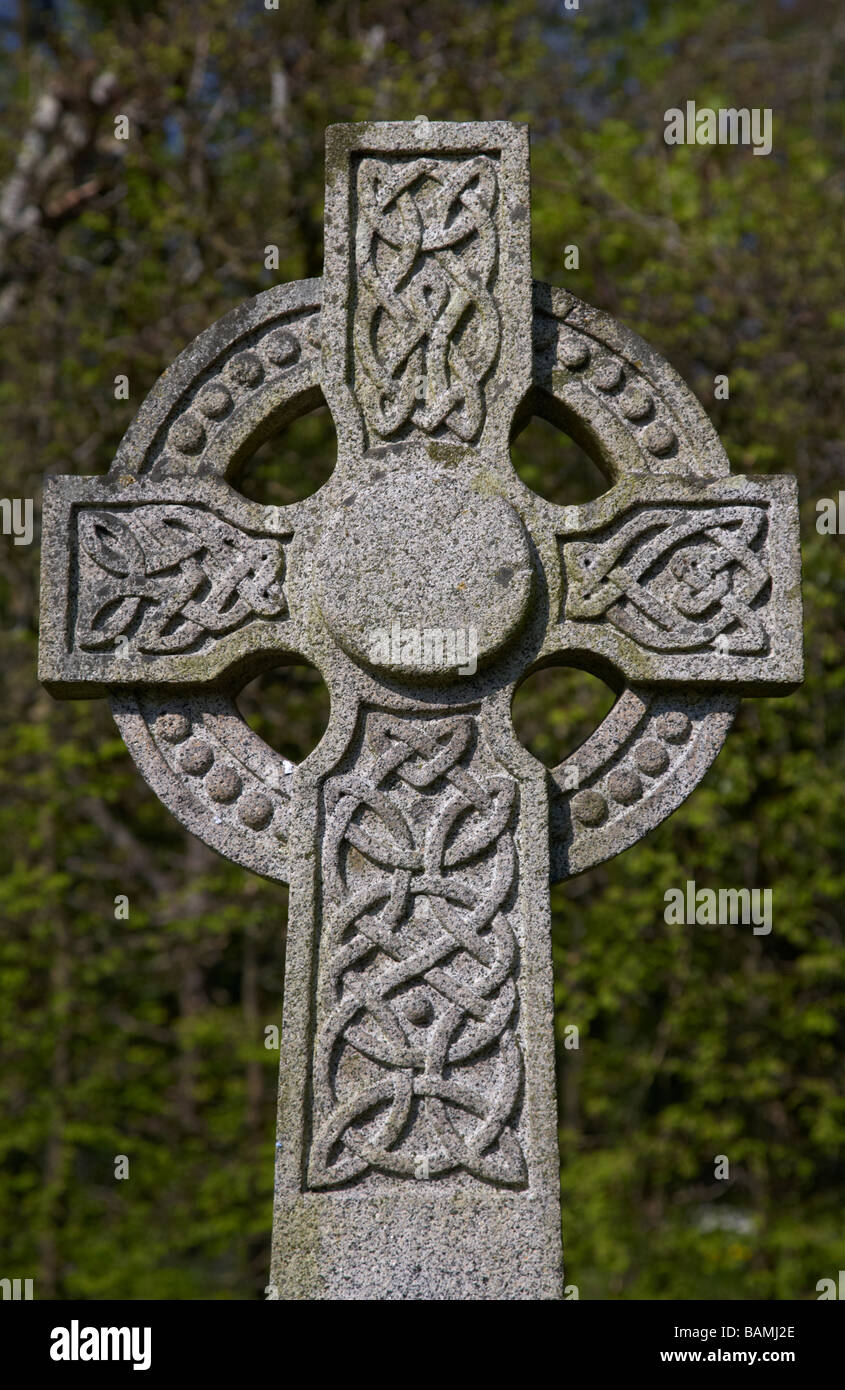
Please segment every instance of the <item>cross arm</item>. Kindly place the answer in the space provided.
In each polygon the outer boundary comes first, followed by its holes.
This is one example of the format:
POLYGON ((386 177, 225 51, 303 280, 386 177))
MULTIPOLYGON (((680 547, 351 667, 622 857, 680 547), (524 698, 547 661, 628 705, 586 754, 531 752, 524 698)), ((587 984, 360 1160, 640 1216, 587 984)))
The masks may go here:
POLYGON ((221 684, 229 677, 246 677, 283 656, 301 650, 286 591, 286 553, 294 537, 296 507, 276 508, 247 501, 220 478, 176 477, 149 480, 111 475, 93 478, 59 477, 48 479, 44 493, 39 676, 53 695, 66 698, 89 696, 138 685, 188 689, 221 684))
POLYGON ((582 507, 550 508, 560 567, 560 591, 540 656, 542 663, 564 655, 586 666, 609 666, 630 683, 732 690, 736 694, 784 694, 801 682, 803 675, 798 514, 795 482, 789 477, 728 477, 704 481, 673 477, 624 479, 604 496, 582 507))

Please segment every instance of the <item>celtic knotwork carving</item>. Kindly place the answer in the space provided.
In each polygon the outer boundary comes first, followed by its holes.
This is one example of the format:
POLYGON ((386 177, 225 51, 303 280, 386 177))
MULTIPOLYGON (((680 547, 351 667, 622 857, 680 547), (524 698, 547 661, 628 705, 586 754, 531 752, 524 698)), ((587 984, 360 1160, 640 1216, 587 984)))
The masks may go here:
POLYGON ((504 909, 516 879, 516 854, 511 827, 516 808, 516 781, 477 765, 477 727, 471 715, 430 721, 371 713, 368 717, 369 766, 334 776, 326 782, 323 851, 324 903, 314 1073, 315 1126, 308 1179, 315 1188, 347 1182, 371 1170, 399 1176, 430 1177, 460 1169, 491 1183, 516 1186, 526 1180, 525 1159, 513 1127, 522 1079, 522 1060, 515 1034, 517 943, 504 909))
POLYGON ((281 541, 269 536, 248 534, 198 506, 151 504, 132 509, 88 508, 78 513, 78 568, 79 592, 76 637, 80 647, 93 650, 116 646, 119 638, 126 637, 131 650, 147 653, 186 651, 208 635, 229 633, 253 617, 274 618, 285 612, 285 597, 280 580, 284 556, 281 541))
POLYGON ((483 383, 495 361, 500 341, 499 314, 490 288, 497 264, 498 237, 493 213, 497 192, 496 163, 486 155, 467 159, 421 158, 394 162, 362 158, 357 171, 357 302, 354 315, 355 389, 371 433, 388 439, 408 423, 429 434, 445 424, 461 442, 475 439, 485 419, 483 383))
POLYGON ((562 548, 567 577, 565 619, 596 621, 604 619, 651 650, 684 652, 710 646, 725 652, 765 652, 770 640, 758 604, 771 580, 765 543, 767 519, 764 506, 739 505, 714 508, 645 507, 593 540, 566 543, 562 548))

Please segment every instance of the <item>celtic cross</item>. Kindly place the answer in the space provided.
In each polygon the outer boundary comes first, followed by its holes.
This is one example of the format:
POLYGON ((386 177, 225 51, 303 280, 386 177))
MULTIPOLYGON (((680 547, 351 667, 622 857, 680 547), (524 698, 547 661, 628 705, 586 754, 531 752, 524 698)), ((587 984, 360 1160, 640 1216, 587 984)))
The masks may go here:
POLYGON ((233 311, 184 350, 147 397, 105 477, 48 479, 44 500, 41 677, 57 697, 108 695, 122 736, 149 785, 189 829, 235 862, 290 885, 271 1286, 278 1298, 555 1298, 562 1290, 549 886, 630 846, 690 794, 720 749, 742 694, 783 694, 801 679, 801 609, 796 494, 791 478, 735 476, 703 411, 672 369, 638 337, 566 292, 530 281, 528 130, 508 123, 444 124, 420 121, 331 127, 327 140, 325 278, 271 289, 233 311), (555 662, 601 673, 619 693, 611 713, 571 758, 549 773, 517 743, 510 718, 514 689, 527 673, 555 662), (234 698, 257 672, 300 657, 320 668, 331 696, 331 720, 321 743, 297 769, 269 749, 241 719, 234 698), (326 399, 337 427, 338 459, 332 478, 308 500, 283 508, 248 502, 230 482, 260 442, 326 399), (509 439, 535 413, 575 436, 606 473, 609 490, 586 505, 557 507, 528 491, 511 466, 509 439))

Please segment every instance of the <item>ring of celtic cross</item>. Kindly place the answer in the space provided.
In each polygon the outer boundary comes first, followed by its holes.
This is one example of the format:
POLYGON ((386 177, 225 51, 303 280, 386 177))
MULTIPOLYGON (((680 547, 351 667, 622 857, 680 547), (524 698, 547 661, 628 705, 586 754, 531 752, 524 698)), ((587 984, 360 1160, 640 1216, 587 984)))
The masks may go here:
MULTIPOLYGON (((309 281, 267 291, 200 335, 168 371, 170 391, 153 391, 116 456, 109 475, 117 488, 136 489, 148 480, 230 478, 266 437, 322 403, 319 384, 321 281, 309 281)), ((718 438, 686 385, 638 335, 563 290, 534 285, 534 385, 530 408, 583 442, 611 484, 640 481, 644 492, 669 471, 691 482, 723 477, 730 471, 718 438)), ((551 772, 552 880, 580 873, 632 844, 681 805, 717 756, 739 707, 739 695, 651 688, 636 678, 624 680, 601 659, 592 667, 618 690, 617 702, 584 744, 551 772)), ((113 709, 121 735, 154 792, 194 834, 238 863, 284 882, 293 768, 253 734, 228 691, 172 694, 166 687, 139 694, 121 691, 121 660, 114 660, 113 709), (222 800, 219 792, 239 783, 238 794, 222 800)), ((672 626, 655 628, 668 647, 684 653, 684 603, 695 594, 695 585, 679 581, 672 626)), ((488 559, 488 573, 512 569, 518 583, 525 574, 525 542, 519 533, 503 563, 488 559)), ((362 655, 369 631, 390 633, 384 614, 344 645, 362 655)), ((721 550, 719 528, 699 528, 694 534, 732 559, 730 531, 721 550)), ((456 623, 436 619, 436 597, 425 606, 428 627, 448 631, 456 623)), ((559 511, 583 518, 599 513, 600 501, 559 511)), ((348 563, 341 549, 326 545, 327 569, 348 563)), ((649 619, 648 595, 631 603, 627 613, 649 619)), ((475 557, 455 546, 451 555, 471 572, 475 557)), ((509 583, 516 627, 525 607, 509 583)), ((738 573, 759 565, 748 550, 738 573)), ((373 488, 375 517, 381 504, 378 476, 373 488)), ((366 567, 360 567, 352 584, 366 585, 366 567)), ((753 609, 745 602, 737 612, 753 622, 753 609)), ((671 554, 673 517, 663 544, 671 554)), ((614 589, 605 576, 605 610, 614 589)), ((263 664, 275 664, 271 648, 263 664)))
MULTIPOLYGON (((308 281, 265 292, 210 328, 182 353, 140 410, 108 474, 116 500, 169 480, 196 480, 198 496, 205 481, 231 479, 264 439, 322 403, 319 379, 321 281, 308 281)), ((690 482, 725 477, 730 470, 721 445, 688 387, 638 335, 562 290, 534 284, 534 386, 521 425, 538 413, 581 440, 612 485, 624 480, 641 483, 645 495, 668 470, 690 482)), ((552 786, 552 877, 569 877, 624 849, 673 812, 717 757, 738 708, 739 695, 649 688, 648 681, 621 677, 601 659, 593 668, 618 688, 618 700, 584 745, 549 773, 552 786)), ((113 633, 109 680, 115 718, 131 754, 154 791, 189 830, 245 867, 284 882, 293 767, 251 732, 228 689, 177 693, 165 686, 141 692, 122 691, 121 645, 113 633)), ((684 605, 696 595, 695 582, 678 580, 673 624, 655 629, 669 645, 684 649, 684 605)), ((502 564, 487 556, 488 573, 512 569, 518 583, 526 572, 524 535, 514 534, 513 547, 502 564)), ((146 587, 156 573, 173 575, 148 526, 143 537, 146 587)), ((271 514, 280 510, 241 503, 242 510, 269 522, 267 543, 284 549, 285 523, 271 514)), ((730 532, 698 527, 696 538, 733 560, 730 532)), ((612 554, 600 556, 605 592, 597 602, 612 607, 612 554)), ((648 593, 626 607, 631 620, 649 621, 648 593)), ((559 511, 584 520, 601 512, 599 501, 559 511)), ((203 581, 213 580, 210 524, 206 522, 203 581)), ((510 581, 511 627, 523 618, 523 602, 510 581)), ((259 663, 248 663, 242 681, 275 661, 271 647, 259 663)), ((737 568, 743 577, 758 564, 749 549, 737 568)), ((455 546, 452 557, 472 571, 475 558, 455 546)), ((342 553, 327 546, 327 567, 343 564, 342 553)), ((160 627, 165 618, 150 606, 147 624, 160 627)), ((753 622, 753 608, 744 602, 733 610, 753 622)), ((362 654, 365 632, 345 643, 362 654)), ((585 542, 573 542, 573 571, 585 542)), ((663 541, 671 554, 673 517, 663 541)), ((426 626, 447 630, 455 624, 433 620, 426 626)), ((158 530, 167 531, 167 510, 162 507, 158 530)), ((366 583, 366 571, 358 570, 352 582, 366 583)), ((387 620, 367 625, 390 632, 387 620)), ((373 487, 376 513, 381 479, 373 487)), ((206 616, 206 631, 219 630, 206 616)))
MULTIPOLYGON (((183 351, 144 404, 115 456, 108 478, 117 502, 151 487, 157 497, 169 479, 194 479, 196 497, 213 481, 233 479, 262 441, 323 402, 319 384, 321 281, 315 280, 267 290, 214 325, 183 351)), ((639 485, 644 499, 670 473, 691 483, 729 476, 727 457, 698 403, 672 368, 636 334, 562 290, 534 283, 533 386, 518 423, 540 414, 583 443, 616 490, 624 481, 639 485)), ((108 682, 115 719, 135 761, 157 795, 191 831, 234 861, 284 882, 293 767, 251 731, 237 709, 236 686, 279 659, 272 645, 211 690, 173 692, 165 685, 135 693, 123 684, 118 640, 108 682)), ((551 878, 567 878, 619 852, 667 817, 693 789, 719 752, 739 705, 738 693, 660 688, 619 673, 609 660, 576 657, 616 687, 618 700, 586 743, 551 771, 551 878)), ((523 623, 530 599, 548 606, 550 588, 559 604, 561 585, 534 571, 525 534, 507 503, 497 503, 512 524, 509 544, 500 530, 484 555, 484 574, 475 569, 478 554, 454 541, 451 559, 477 589, 483 581, 493 602, 481 610, 501 622, 488 639, 493 649, 523 623)), ((326 614, 342 645, 365 660, 380 629, 390 638, 392 614, 359 628, 356 589, 368 582, 366 562, 349 577, 347 600, 336 586, 326 614)), ((738 563, 732 530, 692 522, 704 569, 730 565, 759 592, 760 560, 747 548, 738 563)), ((362 550, 377 554, 378 517, 395 516, 397 486, 380 465, 363 506, 362 550)), ((689 651, 685 613, 703 585, 695 573, 679 576, 669 620, 653 629, 670 650, 689 651)), ((285 510, 238 502, 240 512, 262 523, 284 566, 285 510)), ((598 557, 604 590, 591 595, 593 609, 619 607, 612 545, 598 557)), ((628 595, 624 621, 649 624, 653 611, 649 592, 625 573, 628 595)), ((149 587, 156 571, 171 577, 151 525, 140 539, 149 587)), ((323 548, 327 573, 349 566, 349 556, 333 543, 350 514, 345 507, 323 548)), ((556 509, 574 528, 602 515, 602 498, 583 506, 556 509)), ((431 629, 447 631, 456 624, 439 617, 437 592, 423 603, 431 629)), ((673 528, 684 520, 665 508, 664 553, 677 553, 673 528)), ((740 590, 720 616, 754 617, 740 590)), ((484 540, 484 499, 476 491, 469 500, 479 513, 469 531, 484 540)), ((578 581, 584 541, 574 541, 564 559, 578 581)), ((209 631, 220 630, 205 601, 191 613, 209 631)), ((202 582, 216 581, 206 529, 202 582)), ((445 471, 439 486, 455 511, 454 484, 445 471)), ((147 624, 161 626, 167 619, 151 606, 147 624)), ((394 674, 412 674, 398 654, 394 674)), ((443 570, 429 561, 428 574, 442 580, 443 570)), ((212 516, 219 490, 207 495, 212 516)), ((157 531, 166 532, 169 518, 162 514, 157 531)), ((251 597, 251 615, 262 612, 251 597)), ((115 530, 119 516, 104 521, 115 530)))

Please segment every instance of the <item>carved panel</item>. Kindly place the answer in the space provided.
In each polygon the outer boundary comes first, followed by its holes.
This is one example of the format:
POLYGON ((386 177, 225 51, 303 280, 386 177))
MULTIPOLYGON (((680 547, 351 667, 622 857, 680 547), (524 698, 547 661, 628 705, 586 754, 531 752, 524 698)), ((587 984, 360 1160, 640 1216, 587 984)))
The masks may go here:
POLYGON ((354 313, 354 388, 371 435, 390 440, 407 426, 463 442, 475 439, 483 426, 486 409, 484 383, 496 360, 500 341, 500 317, 492 290, 497 270, 498 236, 494 212, 498 191, 495 159, 483 155, 461 159, 434 157, 388 160, 361 158, 357 170, 356 303, 354 313))
POLYGON ((88 508, 78 511, 78 607, 76 621, 76 643, 85 650, 114 649, 124 637, 130 650, 145 653, 181 652, 194 648, 206 639, 234 631, 254 617, 277 618, 287 611, 281 581, 284 557, 283 544, 276 538, 242 531, 201 507, 160 503, 124 508, 88 508))
POLYGON ((684 652, 710 648, 727 653, 766 653, 770 643, 762 612, 771 575, 766 544, 767 512, 764 506, 738 505, 713 508, 645 507, 615 523, 589 540, 564 543, 563 552, 567 581, 564 618, 591 622, 606 621, 651 651, 684 652))
POLYGON ((516 1029, 518 946, 507 908, 518 875, 514 839, 518 786, 481 746, 475 717, 415 718, 368 712, 362 746, 350 769, 329 778, 324 786, 323 905, 313 1077, 314 1128, 308 1177, 312 1188, 348 1183, 372 1171, 397 1177, 432 1178, 459 1170, 496 1185, 522 1185, 526 1178, 525 1158, 515 1130, 523 1071, 516 1029))

